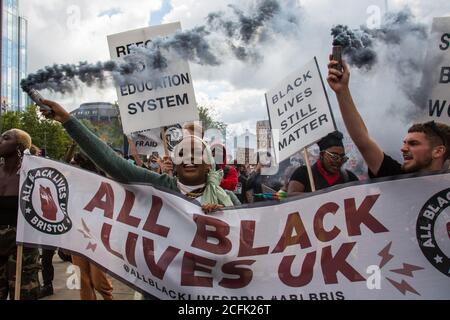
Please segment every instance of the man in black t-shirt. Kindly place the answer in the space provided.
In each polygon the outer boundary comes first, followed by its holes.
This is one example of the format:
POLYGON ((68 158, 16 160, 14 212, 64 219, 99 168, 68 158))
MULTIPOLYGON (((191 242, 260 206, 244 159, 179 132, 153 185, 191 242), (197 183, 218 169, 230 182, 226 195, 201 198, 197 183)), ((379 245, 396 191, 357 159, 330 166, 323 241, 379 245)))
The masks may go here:
MULTIPOLYGON (((320 150, 320 158, 311 168, 316 190, 323 189, 335 185, 358 180, 358 178, 350 171, 341 168, 348 158, 345 154, 345 150, 342 142, 343 136, 341 132, 336 131, 329 134, 317 143, 320 150)), ((290 196, 297 195, 304 192, 311 192, 311 185, 306 166, 301 166, 295 170, 290 179, 288 186, 288 195, 290 196)))
POLYGON ((399 163, 384 153, 380 146, 376 143, 370 135, 353 101, 349 88, 349 81, 350 75, 348 66, 344 61, 342 70, 337 70, 336 67, 339 63, 336 61, 331 61, 328 66, 329 71, 327 80, 331 88, 336 94, 342 116, 347 129, 353 141, 361 153, 369 168, 369 175, 371 178, 397 175, 405 173, 422 172, 430 172, 444 169, 444 165, 450 154, 450 126, 432 121, 425 123, 415 124, 409 128, 401 149, 403 157, 403 164, 399 163))

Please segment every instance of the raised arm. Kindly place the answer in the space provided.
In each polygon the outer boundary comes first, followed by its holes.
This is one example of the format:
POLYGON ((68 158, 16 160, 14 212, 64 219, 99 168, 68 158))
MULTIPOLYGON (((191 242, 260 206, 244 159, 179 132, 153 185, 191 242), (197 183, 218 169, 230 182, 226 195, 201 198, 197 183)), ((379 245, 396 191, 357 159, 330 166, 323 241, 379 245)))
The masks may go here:
POLYGON ((169 180, 173 179, 165 175, 160 175, 134 165, 117 155, 115 151, 108 146, 76 119, 69 114, 64 108, 57 103, 49 100, 43 100, 42 102, 50 107, 54 113, 41 109, 42 115, 62 123, 66 130, 73 140, 77 142, 80 147, 91 160, 102 170, 112 178, 121 182, 141 182, 150 183, 167 187, 172 184, 169 180))
POLYGON ((332 68, 339 63, 336 61, 331 61, 328 65, 328 75, 327 80, 331 88, 336 94, 337 99, 344 123, 351 138, 357 147, 372 173, 377 174, 380 168, 384 158, 384 153, 380 146, 370 136, 366 126, 361 116, 356 107, 349 89, 349 84, 350 74, 348 65, 343 60, 343 72, 332 68))

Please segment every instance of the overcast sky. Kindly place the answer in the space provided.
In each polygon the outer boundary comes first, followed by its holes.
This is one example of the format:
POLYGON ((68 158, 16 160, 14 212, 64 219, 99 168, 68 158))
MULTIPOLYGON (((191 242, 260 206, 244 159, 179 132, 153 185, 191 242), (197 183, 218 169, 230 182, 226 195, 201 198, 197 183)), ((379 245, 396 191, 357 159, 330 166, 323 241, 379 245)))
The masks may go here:
MULTIPOLYGON (((287 40, 281 34, 273 41, 260 49, 265 59, 257 65, 245 64, 231 58, 218 67, 210 67, 191 64, 197 102, 212 108, 219 119, 229 124, 230 128, 240 133, 247 128, 254 131, 256 121, 268 118, 263 94, 286 76, 295 68, 299 68, 314 56, 318 58, 321 70, 325 75, 327 59, 332 41, 330 30, 333 25, 346 24, 353 28, 373 22, 376 15, 373 10, 379 10, 382 15, 388 9, 392 11, 400 10, 407 6, 411 9, 417 21, 430 27, 433 16, 450 16, 450 1, 444 0, 279 0, 282 4, 298 14, 300 22, 297 41, 287 40)), ((47 65, 58 63, 68 63, 105 61, 110 58, 106 37, 108 35, 151 25, 180 21, 184 30, 204 24, 208 13, 227 9, 227 4, 234 4, 246 10, 254 1, 211 0, 126 0, 20 0, 21 13, 28 19, 29 72, 33 72, 47 65)), ((352 70, 351 86, 357 103, 372 133, 388 151, 398 151, 408 123, 401 115, 401 108, 409 104, 399 88, 402 83, 383 59, 391 60, 406 54, 425 55, 427 43, 416 43, 413 38, 408 48, 391 53, 388 48, 384 48, 377 66, 370 71, 352 70)), ((71 110, 85 102, 118 100, 114 88, 101 89, 80 88, 75 94, 50 97, 62 102, 71 110)), ((329 92, 333 111, 338 121, 338 128, 344 130, 334 96, 329 92)))

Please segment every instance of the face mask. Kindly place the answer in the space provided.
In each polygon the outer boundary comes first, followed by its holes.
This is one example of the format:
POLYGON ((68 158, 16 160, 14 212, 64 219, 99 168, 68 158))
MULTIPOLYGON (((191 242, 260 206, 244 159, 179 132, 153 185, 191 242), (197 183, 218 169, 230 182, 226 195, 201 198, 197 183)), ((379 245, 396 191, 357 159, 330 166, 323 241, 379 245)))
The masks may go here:
POLYGON ((150 164, 150 168, 154 170, 158 169, 159 167, 159 165, 155 162, 151 162, 150 164))

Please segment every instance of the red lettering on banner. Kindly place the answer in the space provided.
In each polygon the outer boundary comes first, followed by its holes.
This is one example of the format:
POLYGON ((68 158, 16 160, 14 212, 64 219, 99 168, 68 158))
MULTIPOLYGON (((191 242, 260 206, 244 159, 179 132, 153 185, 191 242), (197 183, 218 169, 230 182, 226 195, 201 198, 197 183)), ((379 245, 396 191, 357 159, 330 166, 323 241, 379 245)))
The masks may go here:
POLYGON ((181 286, 207 287, 213 287, 213 277, 195 276, 195 271, 200 271, 206 273, 212 273, 212 269, 205 266, 214 267, 218 263, 214 260, 199 256, 189 252, 185 252, 182 263, 181 278, 181 286))
POLYGON ((123 255, 118 252, 113 250, 110 245, 110 238, 112 227, 110 224, 104 223, 101 230, 101 240, 106 250, 115 256, 123 260, 123 255))
POLYGON ((314 231, 316 236, 319 241, 325 242, 330 241, 336 238, 340 232, 340 229, 335 226, 333 228, 331 231, 326 231, 324 228, 323 222, 325 215, 329 213, 335 214, 340 207, 335 203, 330 202, 321 206, 314 217, 314 231))
POLYGON ((170 228, 162 225, 157 224, 157 221, 163 204, 162 199, 158 197, 153 195, 152 198, 152 205, 146 222, 144 226, 143 225, 143 230, 147 231, 160 236, 167 238, 170 228))
POLYGON ((252 266, 256 260, 242 260, 240 261, 234 261, 226 263, 222 267, 222 272, 226 274, 239 276, 239 278, 223 278, 219 283, 219 285, 225 288, 233 289, 237 289, 246 287, 251 281, 253 277, 253 271, 249 268, 239 267, 237 266, 244 265, 252 266))
POLYGON ((128 261, 132 266, 137 267, 136 262, 135 256, 136 246, 139 235, 134 233, 129 232, 127 238, 125 252, 126 250, 126 257, 128 261))
POLYGON ((255 235, 255 231, 256 221, 241 221, 240 239, 240 243, 238 257, 254 256, 267 254, 269 251, 269 246, 256 248, 253 247, 254 239, 255 235))
POLYGON ((231 241, 226 237, 229 233, 230 229, 229 225, 224 221, 207 216, 199 215, 194 215, 193 218, 194 221, 197 225, 197 230, 193 240, 191 246, 214 254, 224 255, 230 252, 232 247, 231 241), (218 244, 214 244, 207 241, 209 236, 218 240, 218 244), (215 228, 215 230, 207 230, 207 226, 215 228))
POLYGON ((371 215, 370 210, 378 199, 380 195, 367 196, 363 201, 360 207, 356 209, 355 199, 344 199, 345 212, 348 234, 350 236, 361 235, 360 225, 365 224, 372 232, 376 233, 389 232, 387 228, 371 215))
POLYGON ((353 242, 351 243, 344 243, 339 249, 335 256, 333 258, 331 250, 331 246, 324 247, 322 250, 321 263, 323 276, 324 278, 325 284, 334 284, 338 283, 337 276, 337 271, 341 272, 344 276, 352 282, 365 281, 365 278, 358 273, 346 260, 346 259, 357 242, 353 242))
POLYGON ((143 251, 145 260, 150 272, 156 277, 162 280, 168 267, 172 262, 176 256, 180 251, 180 249, 170 246, 167 248, 161 256, 158 262, 156 264, 155 257, 154 244, 153 240, 143 237, 143 251))
POLYGON ((114 204, 114 193, 111 185, 105 182, 102 182, 96 194, 92 200, 88 204, 84 209, 85 210, 91 212, 96 208, 100 209, 104 211, 104 216, 111 219, 113 218, 114 204), (105 200, 102 199, 105 198, 105 200))
POLYGON ((135 194, 127 190, 125 190, 126 192, 125 199, 120 212, 117 218, 117 221, 128 225, 136 228, 139 226, 141 219, 138 218, 130 215, 131 210, 133 207, 135 200, 135 194))
POLYGON ((292 287, 301 287, 306 285, 310 283, 313 277, 313 273, 316 256, 316 250, 307 254, 301 266, 300 274, 297 276, 293 276, 291 272, 292 268, 292 264, 296 256, 294 255, 288 256, 284 256, 279 266, 278 272, 280 280, 286 285, 292 287))
POLYGON ((291 213, 288 217, 284 231, 278 243, 272 252, 273 253, 279 253, 284 251, 286 247, 291 246, 296 244, 300 244, 300 248, 304 249, 312 246, 309 238, 307 234, 303 223, 298 212, 294 212, 296 213, 291 213), (292 236, 294 229, 297 235, 292 236))

